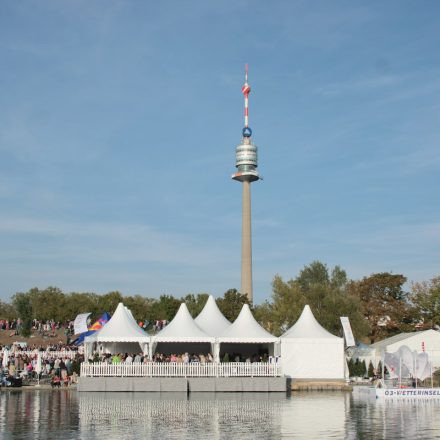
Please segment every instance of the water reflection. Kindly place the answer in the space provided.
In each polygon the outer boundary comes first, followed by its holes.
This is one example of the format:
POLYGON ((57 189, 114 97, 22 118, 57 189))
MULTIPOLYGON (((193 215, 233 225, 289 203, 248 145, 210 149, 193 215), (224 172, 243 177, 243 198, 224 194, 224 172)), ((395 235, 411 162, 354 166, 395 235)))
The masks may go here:
POLYGON ((355 439, 360 438, 358 433, 362 433, 363 438, 375 439, 398 438, 418 438, 422 439, 439 438, 440 421, 436 415, 440 409, 440 401, 426 400, 379 400, 368 398, 363 396, 357 397, 351 397, 350 415, 346 421, 346 430, 348 439, 355 439))
POLYGON ((298 393, 288 397, 282 394, 237 394, 233 393, 217 394, 203 393, 190 395, 170 393, 80 393, 64 390, 43 390, 39 391, 2 391, 0 395, 0 437, 6 439, 103 439, 174 438, 179 439, 208 437, 215 439, 324 438, 352 439, 437 438, 440 431, 440 419, 436 417, 440 407, 440 403, 433 401, 379 401, 353 397, 350 393, 328 392, 298 393))
MULTIPOLYGON (((286 399, 284 395, 260 393, 256 394, 213 394, 209 393, 191 394, 188 398, 186 394, 154 393, 150 394, 90 393, 80 393, 79 398, 79 413, 82 432, 88 433, 100 427, 107 426, 105 435, 110 437, 113 432, 125 431, 128 425, 135 424, 145 437, 158 436, 168 438, 183 438, 188 437, 197 438, 209 432, 210 438, 223 438, 229 434, 236 437, 254 432, 264 437, 279 434, 281 408, 286 399)), ((103 435, 101 429, 99 435, 103 435)))

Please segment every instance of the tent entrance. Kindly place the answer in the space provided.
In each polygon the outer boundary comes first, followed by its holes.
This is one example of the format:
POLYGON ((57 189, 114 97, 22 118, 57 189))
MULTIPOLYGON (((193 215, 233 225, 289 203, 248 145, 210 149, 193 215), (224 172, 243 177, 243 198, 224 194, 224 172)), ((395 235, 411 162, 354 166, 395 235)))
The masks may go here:
POLYGON ((117 354, 117 353, 134 355, 142 353, 142 349, 141 345, 137 342, 97 342, 99 353, 113 354, 117 354))
POLYGON ((174 342, 170 343, 166 342, 158 342, 155 349, 155 353, 161 353, 159 354, 169 355, 173 354, 180 355, 185 353, 192 354, 202 354, 206 355, 210 352, 212 355, 211 343, 200 343, 194 342, 184 343, 174 342))
POLYGON ((273 343, 220 343, 220 360, 224 361, 226 353, 228 354, 229 362, 235 362, 238 357, 240 362, 244 362, 248 360, 255 362, 267 361, 269 356, 273 355, 273 343))

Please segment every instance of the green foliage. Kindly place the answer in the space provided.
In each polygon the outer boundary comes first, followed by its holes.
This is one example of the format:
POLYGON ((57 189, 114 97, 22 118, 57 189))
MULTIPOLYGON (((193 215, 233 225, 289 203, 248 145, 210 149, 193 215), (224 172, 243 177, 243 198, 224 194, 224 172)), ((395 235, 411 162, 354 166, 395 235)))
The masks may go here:
POLYGON ((272 318, 273 316, 273 305, 266 300, 263 304, 254 306, 252 310, 255 318, 265 329, 271 333, 273 333, 275 329, 274 328, 274 323, 272 318))
POLYGON ((355 337, 359 339, 365 336, 368 332, 368 327, 360 312, 361 306, 358 298, 348 293, 346 288, 347 284, 347 275, 338 265, 333 269, 330 276, 327 266, 315 260, 308 266, 304 267, 297 278, 284 282, 278 274, 273 280, 272 309, 273 331, 275 335, 280 335, 292 325, 299 317, 305 305, 308 304, 319 323, 329 331, 334 334, 342 336, 340 320, 340 316, 348 316, 350 320, 355 337))
POLYGON ((220 310, 227 319, 232 322, 236 319, 243 306, 245 303, 249 304, 248 297, 244 294, 242 294, 235 289, 230 289, 226 291, 223 298, 217 298, 216 302, 220 310))
POLYGON ((21 325, 20 332, 22 336, 26 337, 30 336, 31 332, 32 320, 32 304, 31 299, 29 294, 23 293, 16 293, 13 298, 13 303, 14 307, 18 314, 18 315, 22 322, 21 325))
POLYGON ((17 312, 13 306, 13 305, 7 303, 2 301, 0 301, 0 319, 6 319, 10 320, 16 317, 17 317, 17 312))
POLYGON ((368 372, 367 373, 369 378, 370 378, 374 377, 375 371, 374 372, 374 367, 371 361, 370 360, 368 368, 368 372))
POLYGON ((412 301, 425 329, 434 328, 440 325, 440 277, 435 277, 428 282, 412 283, 410 299, 412 301))
POLYGON ((181 304, 180 300, 170 295, 161 295, 158 301, 155 301, 152 305, 151 317, 156 320, 168 320, 168 321, 172 320, 181 304))
POLYGON ((354 362, 351 358, 348 362, 349 376, 352 377, 366 377, 367 373, 367 371, 365 361, 361 361, 357 358, 354 362))
POLYGON ((118 304, 124 300, 122 294, 117 291, 113 291, 99 297, 98 302, 98 306, 99 310, 103 312, 108 311, 109 313, 113 313, 116 308, 117 308, 118 304))
MULTIPOLYGON (((403 275, 384 273, 373 274, 358 281, 349 281, 346 272, 338 266, 330 270, 326 265, 318 261, 313 261, 299 272, 297 277, 284 281, 278 274, 273 278, 271 299, 252 308, 255 318, 267 330, 278 337, 297 321, 305 305, 309 304, 318 322, 332 334, 343 336, 339 316, 348 316, 356 339, 364 340, 368 337, 373 341, 403 331, 413 331, 417 328, 435 328, 440 325, 440 276, 426 282, 413 284, 410 295, 402 289, 406 279, 403 275)), ((123 302, 132 312, 137 321, 148 321, 151 326, 157 320, 173 320, 181 302, 185 302, 192 316, 196 317, 204 307, 208 297, 207 293, 189 294, 179 299, 171 295, 162 295, 158 298, 150 298, 139 295, 125 296, 115 290, 103 295, 86 292, 63 293, 58 287, 48 287, 42 290, 34 287, 27 292, 14 295, 10 304, 0 301, 0 319, 21 318, 23 322, 22 331, 27 333, 32 319, 63 321, 72 320, 80 313, 91 312, 92 322, 104 312, 113 313, 119 302, 123 302)), ((227 319, 233 322, 248 299, 235 289, 230 289, 215 301, 227 319)), ((349 363, 351 369, 360 370, 362 366, 349 363)), ((368 365, 368 375, 372 374, 368 365)))
POLYGON ((182 302, 185 302, 189 311, 193 318, 197 317, 197 315, 201 312, 207 301, 209 296, 210 295, 206 293, 202 293, 200 294, 195 295, 193 294, 189 294, 184 297, 182 297, 182 302))

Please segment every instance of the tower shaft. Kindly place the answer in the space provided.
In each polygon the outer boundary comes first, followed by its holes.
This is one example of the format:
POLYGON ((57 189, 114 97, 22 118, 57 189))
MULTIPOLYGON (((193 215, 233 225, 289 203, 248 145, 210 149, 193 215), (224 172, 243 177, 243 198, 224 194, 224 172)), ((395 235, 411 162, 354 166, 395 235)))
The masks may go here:
POLYGON ((253 300, 252 271, 252 253, 251 230, 251 202, 250 181, 246 180, 242 182, 243 189, 242 198, 242 244, 241 267, 241 293, 246 294, 251 304, 253 300))
POLYGON ((257 148, 251 141, 252 131, 248 124, 249 122, 249 96, 251 88, 248 82, 248 69, 246 64, 245 73, 245 82, 242 87, 242 91, 244 98, 244 127, 242 131, 242 141, 236 148, 236 165, 237 171, 232 175, 232 179, 241 182, 243 187, 242 204, 242 216, 241 271, 241 293, 246 295, 252 305, 253 297, 252 272, 252 254, 251 231, 251 197, 250 186, 251 182, 258 181, 260 178, 257 168, 258 164, 258 155, 257 148))

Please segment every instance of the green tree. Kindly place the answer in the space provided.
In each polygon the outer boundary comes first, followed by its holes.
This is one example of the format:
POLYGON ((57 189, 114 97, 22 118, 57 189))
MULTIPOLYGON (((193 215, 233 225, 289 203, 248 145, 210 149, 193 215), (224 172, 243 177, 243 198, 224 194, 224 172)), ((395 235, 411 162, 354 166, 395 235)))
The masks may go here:
MULTIPOLYGON (((78 314, 90 312, 92 321, 98 318, 104 311, 99 309, 99 296, 93 293, 81 293, 73 292, 65 295, 63 314, 64 320, 73 320, 78 314)), ((59 320, 62 318, 59 316, 55 319, 59 320)))
POLYGON ((0 300, 0 319, 6 319, 10 320, 17 317, 17 312, 11 304, 5 302, 0 300))
POLYGON ((107 313, 113 314, 117 307, 119 303, 125 301, 121 293, 117 291, 113 291, 98 297, 98 309, 104 312, 109 312, 107 313))
POLYGON ((361 307, 359 299, 347 292, 347 274, 337 265, 330 274, 327 266, 315 260, 310 265, 303 268, 296 279, 284 282, 279 275, 274 278, 273 284, 272 305, 274 326, 274 333, 279 336, 298 319, 305 305, 309 304, 319 323, 329 331, 334 334, 342 336, 342 330, 340 320, 340 316, 348 316, 352 325, 354 335, 360 339, 368 333, 368 325, 360 312, 361 307))
POLYGON ((273 315, 273 309, 272 304, 266 301, 259 305, 255 305, 252 310, 255 318, 259 323, 262 326, 272 334, 275 330, 273 315))
POLYGON ((365 360, 364 359, 361 363, 360 376, 362 377, 366 377, 367 375, 367 369, 365 360))
POLYGON ((205 293, 201 293, 196 295, 192 294, 187 295, 180 300, 186 304, 189 311, 193 318, 197 317, 197 315, 201 312, 207 301, 209 296, 209 294, 205 293))
POLYGON ((374 372, 374 367, 371 361, 369 362, 368 371, 368 377, 370 378, 374 377, 375 371, 374 372))
POLYGON ((351 358, 350 358, 347 363, 349 373, 349 377, 353 377, 355 376, 354 363, 353 359, 351 358))
POLYGON ((428 282, 414 283, 411 286, 410 300, 414 305, 418 315, 425 329, 430 329, 438 327, 440 324, 440 276, 433 278, 428 282))
POLYGON ((31 299, 29 294, 25 293, 16 293, 13 298, 13 304, 18 314, 18 316, 21 320, 21 326, 20 331, 23 337, 29 337, 31 333, 32 321, 33 317, 32 304, 31 299))
POLYGON ((220 310, 227 319, 232 322, 236 319, 242 308, 243 304, 249 304, 248 297, 244 294, 242 294, 235 289, 230 289, 224 293, 223 298, 217 298, 216 302, 220 310))
POLYGON ((166 320, 171 321, 174 317, 180 307, 181 301, 171 295, 161 295, 158 301, 156 300, 152 305, 152 311, 151 320, 166 320))
POLYGON ((407 300, 407 294, 402 288, 407 279, 402 275, 396 275, 389 273, 377 273, 358 281, 354 281, 350 283, 348 289, 350 293, 361 301, 363 314, 369 325, 370 330, 369 335, 371 342, 374 342, 380 338, 384 338, 403 331, 407 331, 411 329, 414 321, 414 312, 407 300))
POLYGON ((274 334, 278 336, 288 329, 299 317, 306 303, 306 299, 303 294, 300 285, 293 280, 290 280, 286 282, 278 275, 276 275, 272 283, 272 301, 271 308, 273 313, 272 317, 274 334))

